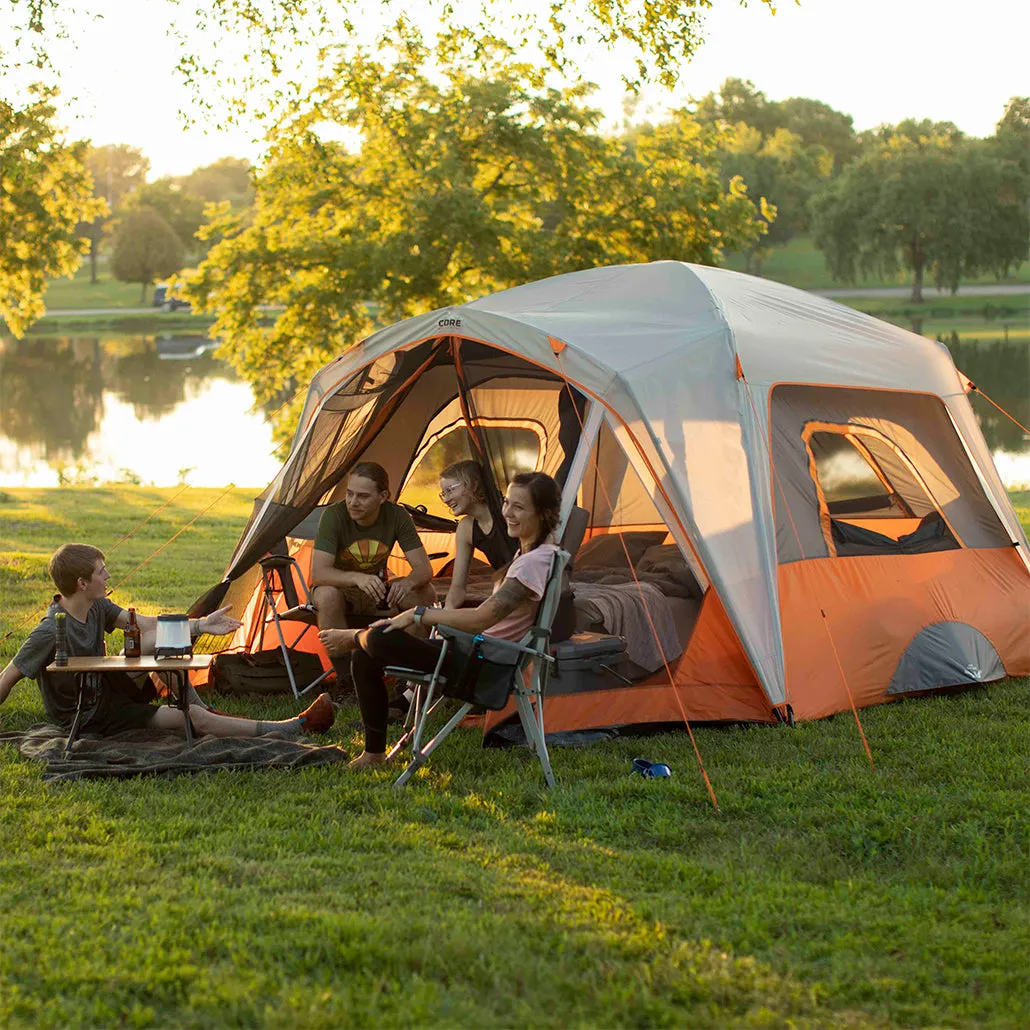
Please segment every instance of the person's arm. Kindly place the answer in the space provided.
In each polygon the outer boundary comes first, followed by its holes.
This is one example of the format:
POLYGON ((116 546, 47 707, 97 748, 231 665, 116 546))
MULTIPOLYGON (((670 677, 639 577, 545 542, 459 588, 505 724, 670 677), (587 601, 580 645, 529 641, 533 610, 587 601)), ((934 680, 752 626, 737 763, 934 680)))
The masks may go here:
POLYGON ((411 568, 411 572, 407 576, 397 577, 390 581, 387 593, 387 604, 392 607, 398 605, 409 591, 416 590, 426 585, 432 578, 432 567, 424 547, 420 546, 404 554, 411 568))
MULTIPOLYGON (((427 608, 423 614, 422 626, 444 625, 470 633, 481 632, 503 619, 526 601, 538 599, 538 595, 516 578, 508 577, 492 596, 477 607, 470 609, 441 609, 427 608)), ((413 607, 391 619, 374 625, 388 626, 392 629, 406 629, 415 624, 413 607)))
POLYGON ((455 556, 451 582, 444 604, 445 609, 460 609, 467 594, 468 575, 472 556, 472 516, 466 516, 459 522, 455 536, 455 556))
POLYGON ((12 660, 0 674, 0 705, 2 705, 10 693, 15 684, 24 676, 12 660))
POLYGON ((313 548, 311 564, 311 587, 324 586, 334 586, 338 588, 357 587, 375 603, 381 602, 384 598, 384 586, 379 577, 358 572, 348 572, 336 568, 334 556, 328 552, 313 548))
MULTIPOLYGON (((228 614, 232 606, 226 606, 206 616, 189 620, 189 629, 191 640, 205 633, 220 636, 233 632, 243 624, 228 614)), ((156 640, 158 617, 145 615, 137 613, 137 623, 140 629, 141 639, 141 650, 143 654, 153 654, 156 640)), ((129 625, 129 612, 123 609, 114 621, 114 626, 123 630, 129 625)))

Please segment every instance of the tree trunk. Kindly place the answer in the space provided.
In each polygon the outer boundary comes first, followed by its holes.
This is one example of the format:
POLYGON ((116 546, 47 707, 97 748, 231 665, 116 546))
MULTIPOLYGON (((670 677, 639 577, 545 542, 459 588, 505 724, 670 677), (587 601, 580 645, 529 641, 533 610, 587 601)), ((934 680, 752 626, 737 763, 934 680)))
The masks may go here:
POLYGON ((911 302, 921 304, 923 301, 923 258, 921 252, 918 247, 914 249, 913 264, 913 270, 914 274, 912 287, 911 302))
POLYGON ((95 284, 97 280, 97 264, 99 245, 99 225, 98 220, 94 220, 91 224, 90 235, 90 243, 89 254, 91 274, 91 284, 95 284))
POLYGON ((145 305, 146 301, 146 293, 148 284, 145 280, 141 284, 141 305, 145 305))

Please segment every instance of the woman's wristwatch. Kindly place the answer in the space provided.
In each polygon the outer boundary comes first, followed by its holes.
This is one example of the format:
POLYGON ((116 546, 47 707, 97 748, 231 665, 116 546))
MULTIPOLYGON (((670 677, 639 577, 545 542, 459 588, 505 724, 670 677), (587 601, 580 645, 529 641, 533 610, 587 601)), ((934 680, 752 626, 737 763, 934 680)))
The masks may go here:
POLYGON ((415 607, 414 611, 413 620, 416 625, 422 625, 423 617, 426 611, 426 605, 420 605, 415 607))

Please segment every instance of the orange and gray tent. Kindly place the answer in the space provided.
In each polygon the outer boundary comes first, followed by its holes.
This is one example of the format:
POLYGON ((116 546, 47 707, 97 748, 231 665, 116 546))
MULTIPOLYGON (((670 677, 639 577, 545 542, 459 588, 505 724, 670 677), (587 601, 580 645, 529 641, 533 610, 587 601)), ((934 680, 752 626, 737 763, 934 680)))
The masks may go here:
MULTIPOLYGON (((536 467, 560 479, 566 514, 575 503, 589 510, 588 536, 643 533, 677 547, 695 577, 701 599, 681 653, 660 670, 626 684, 610 678, 546 700, 548 730, 699 720, 809 719, 918 692, 1030 674, 1030 564, 1027 543, 945 346, 797 289, 733 272, 676 262, 582 270, 395 323, 364 340, 314 376, 285 466, 258 500, 221 583, 196 605, 198 611, 224 601, 249 620, 233 643, 254 649, 272 645, 260 618, 257 561, 284 538, 304 565, 313 513, 341 496, 347 470, 361 458, 384 464, 401 498, 432 505, 443 460, 476 455, 493 468, 501 488, 510 472, 536 467)), ((430 553, 449 547, 447 535, 425 535, 430 553)))

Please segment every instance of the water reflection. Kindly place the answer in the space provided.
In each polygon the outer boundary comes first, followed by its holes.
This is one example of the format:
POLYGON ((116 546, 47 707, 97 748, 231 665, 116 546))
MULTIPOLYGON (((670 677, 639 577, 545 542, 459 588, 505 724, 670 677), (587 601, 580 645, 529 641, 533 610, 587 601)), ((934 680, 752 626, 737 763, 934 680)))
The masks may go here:
MULTIPOLYGON (((144 336, 109 333, 28 337, 21 341, 0 337, 0 486, 55 486, 65 482, 131 481, 162 486, 187 481, 194 485, 217 486, 232 482, 262 488, 278 472, 270 429, 261 414, 252 413, 253 397, 249 387, 211 353, 215 345, 206 336, 193 334, 144 336)), ((964 340, 953 333, 941 335, 960 369, 1022 424, 1030 426, 1030 346, 1020 340, 964 340)), ((972 401, 1004 482, 1010 487, 1030 485, 1030 441, 1019 428, 975 394, 972 401)))
POLYGON ((280 466, 272 456, 271 431, 261 415, 249 413, 254 400, 248 386, 211 353, 215 345, 204 335, 141 336, 112 334, 28 337, 21 341, 0 339, 0 485, 52 486, 65 482, 129 481, 167 486, 183 480, 196 485, 219 486, 233 479, 241 485, 264 486, 280 466), (229 457, 229 446, 244 439, 247 444, 229 457))

